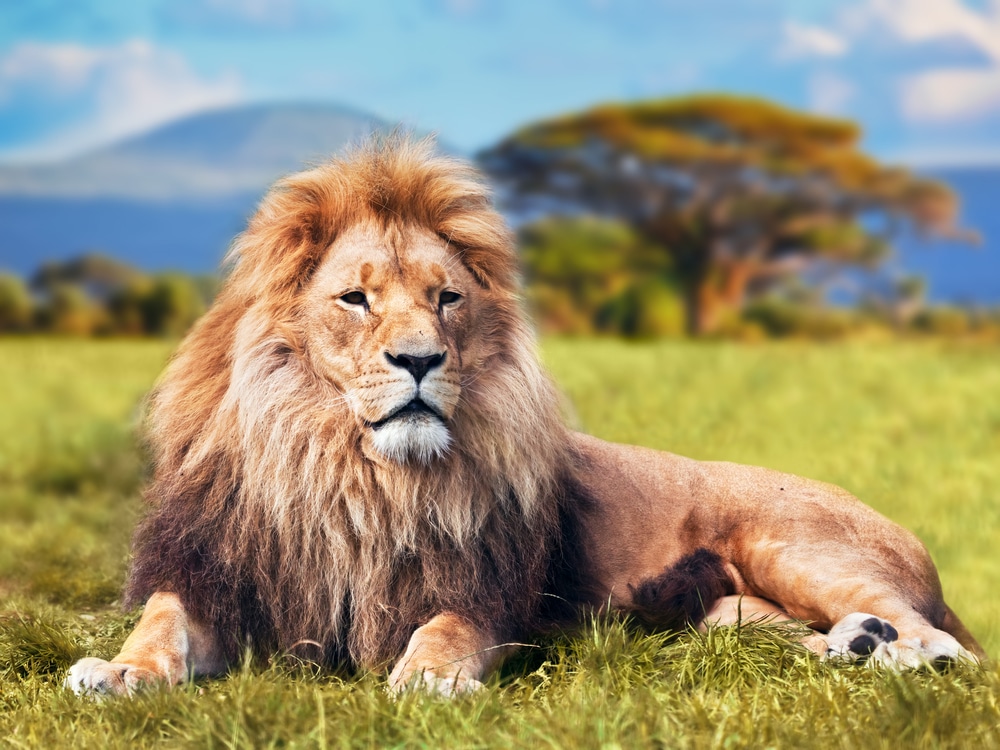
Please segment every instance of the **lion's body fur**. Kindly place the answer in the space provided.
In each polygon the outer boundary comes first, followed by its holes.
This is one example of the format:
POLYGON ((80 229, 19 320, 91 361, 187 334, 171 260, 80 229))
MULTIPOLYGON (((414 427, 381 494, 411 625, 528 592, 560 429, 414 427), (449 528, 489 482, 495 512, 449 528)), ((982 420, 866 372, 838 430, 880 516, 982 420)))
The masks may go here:
POLYGON ((572 486, 569 449, 555 392, 538 366, 533 337, 513 297, 515 250, 498 217, 484 209, 487 195, 466 169, 445 158, 429 158, 423 146, 378 150, 288 179, 268 195, 246 233, 235 243, 235 267, 218 301, 184 342, 151 399, 148 434, 156 473, 147 493, 153 509, 136 534, 127 603, 139 604, 156 590, 176 591, 191 610, 216 626, 233 657, 248 638, 261 652, 312 640, 324 646, 323 660, 379 664, 401 652, 412 630, 442 608, 458 612, 501 637, 519 636, 534 620, 559 541, 562 506, 572 486), (492 303, 495 326, 484 332, 489 353, 476 369, 464 372, 463 400, 451 424, 455 448, 433 466, 376 460, 363 452, 359 426, 332 383, 317 375, 294 319, 295 297, 317 265, 317 248, 361 220, 377 224, 390 242, 411 223, 430 228, 459 249, 492 303))

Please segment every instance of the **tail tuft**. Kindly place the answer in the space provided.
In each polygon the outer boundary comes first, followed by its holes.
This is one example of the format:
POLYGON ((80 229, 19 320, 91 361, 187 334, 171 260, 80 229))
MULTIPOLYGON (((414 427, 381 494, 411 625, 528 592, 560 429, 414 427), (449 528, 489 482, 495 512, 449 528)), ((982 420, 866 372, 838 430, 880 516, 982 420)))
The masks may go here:
POLYGON ((678 630, 689 624, 701 621, 717 599, 736 592, 735 586, 728 573, 721 557, 708 549, 700 548, 666 568, 658 577, 645 580, 630 588, 632 595, 632 605, 628 611, 645 627, 657 630, 678 630))

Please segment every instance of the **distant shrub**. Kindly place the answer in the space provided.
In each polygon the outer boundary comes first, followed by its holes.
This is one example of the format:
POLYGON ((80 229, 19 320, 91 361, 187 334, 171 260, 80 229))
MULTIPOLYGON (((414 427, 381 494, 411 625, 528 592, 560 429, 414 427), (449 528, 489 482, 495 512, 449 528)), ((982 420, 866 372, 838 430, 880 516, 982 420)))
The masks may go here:
POLYGON ((960 336, 968 333, 971 328, 970 316, 967 312, 957 308, 949 307, 936 307, 923 310, 914 318, 913 325, 916 330, 940 336, 960 336))
POLYGON ((64 261, 44 263, 32 277, 30 288, 17 276, 0 274, 0 333, 16 331, 39 331, 69 336, 148 335, 175 337, 182 335, 205 311, 217 291, 219 279, 213 276, 192 276, 181 273, 146 274, 113 258, 97 253, 89 253, 64 261))
POLYGON ((995 341, 1000 339, 1000 308, 979 310, 970 316, 970 321, 974 331, 981 338, 995 341))
POLYGON ((818 307, 801 306, 785 300, 774 298, 764 298, 749 304, 745 309, 742 317, 744 321, 758 325, 767 335, 774 337, 799 337, 823 340, 835 339, 845 337, 860 328, 861 320, 853 311, 818 307))
POLYGON ((599 311, 594 319, 599 332, 616 333, 629 337, 646 338, 684 335, 684 313, 683 302, 675 289, 662 280, 653 279, 631 285, 599 311))
POLYGON ((102 307, 91 299, 81 287, 71 283, 61 282, 53 285, 48 292, 46 301, 39 307, 36 321, 41 330, 68 336, 90 336, 104 331, 107 327, 107 313, 102 307))
POLYGON ((148 333, 146 305, 146 300, 150 295, 153 285, 151 280, 145 277, 141 277, 130 281, 112 292, 107 301, 107 306, 111 319, 114 332, 127 335, 140 335, 148 333))
POLYGON ((573 334, 597 333, 637 337, 676 335, 683 331, 683 309, 666 254, 644 242, 624 224, 588 217, 545 219, 522 229, 522 259, 526 284, 526 296, 541 327, 550 332, 573 334))
POLYGON ((205 304, 198 286, 192 278, 178 274, 166 274, 155 279, 148 292, 140 301, 146 332, 151 334, 177 336, 182 335, 205 311, 205 304))
POLYGON ((716 339, 725 339, 746 342, 754 342, 764 340, 772 336, 758 321, 749 320, 735 314, 730 314, 720 319, 712 336, 716 339))
POLYGON ((34 306, 29 290, 23 280, 11 274, 0 274, 0 332, 18 332, 28 330, 33 323, 34 306))

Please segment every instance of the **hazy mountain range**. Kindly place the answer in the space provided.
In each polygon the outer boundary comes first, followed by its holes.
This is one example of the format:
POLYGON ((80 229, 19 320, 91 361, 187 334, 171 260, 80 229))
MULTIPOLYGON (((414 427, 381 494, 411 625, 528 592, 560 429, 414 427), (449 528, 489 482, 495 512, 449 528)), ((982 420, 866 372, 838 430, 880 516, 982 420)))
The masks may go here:
POLYGON ((207 199, 222 199, 241 194, 258 194, 278 175, 301 169, 303 165, 319 160, 376 129, 385 130, 389 127, 377 118, 342 108, 320 105, 259 105, 205 112, 174 122, 153 131, 56 164, 0 167, 0 196, 84 199, 122 199, 132 202, 180 202, 207 199))
POLYGON ((146 270, 175 269, 196 272, 215 271, 232 237, 241 230, 267 187, 277 178, 325 158, 376 130, 387 131, 391 126, 375 117, 342 108, 321 105, 265 105, 241 107, 202 113, 77 158, 53 164, 0 167, 0 266, 26 276, 47 259, 62 259, 88 251, 102 251, 146 270))
MULTIPOLYGON (((241 230, 267 186, 276 178, 319 161, 375 130, 388 131, 392 125, 367 114, 327 105, 259 105, 203 113, 85 155, 54 164, 0 166, 0 267, 26 276, 46 260, 63 259, 89 251, 102 251, 146 270, 176 269, 194 272, 214 271, 234 235, 241 230)), ((928 278, 933 301, 1000 305, 1000 167, 990 168, 936 168, 932 174, 949 182, 963 197, 964 223, 979 230, 986 242, 979 249, 943 243, 901 242, 895 265, 928 278)))

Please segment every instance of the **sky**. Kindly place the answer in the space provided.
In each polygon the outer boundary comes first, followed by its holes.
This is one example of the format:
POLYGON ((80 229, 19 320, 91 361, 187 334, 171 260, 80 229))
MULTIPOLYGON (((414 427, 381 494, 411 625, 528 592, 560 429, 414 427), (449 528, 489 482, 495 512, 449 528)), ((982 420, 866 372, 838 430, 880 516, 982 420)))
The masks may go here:
POLYGON ((308 0, 19 0, 0 4, 0 163, 57 160, 198 111, 247 103, 292 101, 334 103, 437 134, 444 141, 469 153, 492 144, 522 124, 600 103, 720 91, 766 97, 794 107, 857 120, 865 127, 865 148, 883 158, 917 165, 1000 163, 1000 0, 308 0))

